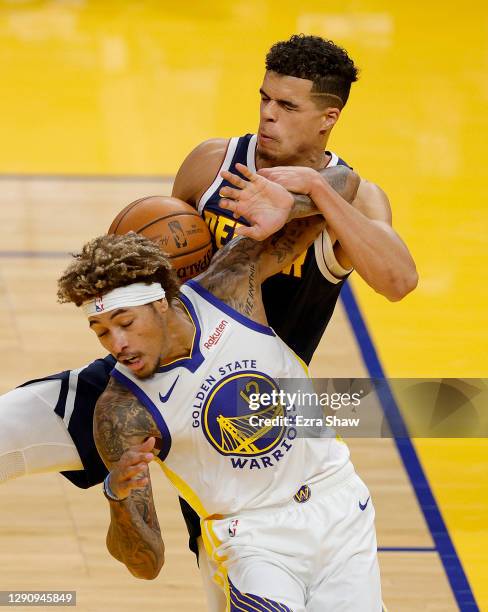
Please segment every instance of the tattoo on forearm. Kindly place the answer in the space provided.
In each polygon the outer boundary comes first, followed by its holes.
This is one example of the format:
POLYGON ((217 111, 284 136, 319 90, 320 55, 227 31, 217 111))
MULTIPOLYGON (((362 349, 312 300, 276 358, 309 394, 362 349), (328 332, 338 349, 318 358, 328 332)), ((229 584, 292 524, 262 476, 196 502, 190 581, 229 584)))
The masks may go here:
MULTIPOLYGON (((355 198, 359 184, 359 178, 355 173, 345 166, 335 166, 335 167, 323 169, 320 173, 323 177, 336 192, 348 202, 351 203, 355 198)), ((290 219, 307 217, 318 213, 318 209, 310 197, 302 194, 292 194, 294 199, 294 204, 290 213, 290 219)))
POLYGON ((275 258, 278 264, 283 264, 291 254, 294 248, 295 240, 297 236, 296 226, 289 226, 291 227, 286 226, 269 238, 269 243, 268 254, 275 258))
POLYGON ((249 269, 249 273, 248 292, 246 301, 244 309, 247 316, 251 316, 253 314, 255 302, 256 294, 256 267, 255 263, 251 263, 249 269))
MULTIPOLYGON (((132 491, 128 499, 120 503, 110 503, 111 521, 107 536, 107 546, 113 556, 125 564, 134 575, 144 577, 156 575, 164 561, 164 547, 153 499, 150 481, 146 487, 132 491)), ((134 443, 149 436, 160 437, 160 433, 152 417, 133 395, 112 378, 107 388, 97 402, 94 421, 94 436, 97 447, 105 463, 109 466, 117 462, 125 451, 134 443)))
MULTIPOLYGON (((295 204, 291 217, 295 219, 274 235, 261 242, 257 242, 248 238, 237 238, 228 243, 215 255, 209 268, 198 280, 206 288, 217 297, 248 317, 259 316, 266 319, 261 299, 260 284, 264 278, 276 273, 294 261, 313 241, 326 226, 325 220, 308 196, 294 195, 295 204)), ((346 201, 350 202, 354 199, 359 183, 359 177, 347 167, 337 166, 320 172, 328 182, 346 201)))
POLYGON ((294 203, 289 215, 289 220, 310 216, 318 213, 318 210, 314 203, 309 196, 302 194, 292 194, 294 201, 294 203))
POLYGON ((111 521, 107 538, 107 545, 113 556, 122 562, 136 575, 144 575, 148 568, 160 568, 164 560, 164 547, 156 514, 152 502, 152 497, 146 490, 132 491, 130 499, 119 504, 110 503, 111 521))

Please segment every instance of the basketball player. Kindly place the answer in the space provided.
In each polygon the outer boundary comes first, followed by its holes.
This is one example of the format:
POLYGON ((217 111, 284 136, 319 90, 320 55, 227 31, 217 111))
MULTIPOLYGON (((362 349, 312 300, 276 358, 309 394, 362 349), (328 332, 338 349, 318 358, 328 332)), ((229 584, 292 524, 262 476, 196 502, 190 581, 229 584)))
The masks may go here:
MULTIPOLYGON (((219 249, 233 238, 235 229, 247 223, 244 215, 235 219, 232 213, 220 204, 228 182, 221 175, 222 171, 236 172, 236 164, 240 163, 260 172, 266 169, 268 179, 278 180, 281 174, 272 167, 281 166, 305 166, 318 171, 347 163, 333 152, 326 150, 329 137, 348 99, 351 85, 357 78, 357 69, 345 51, 331 42, 318 37, 299 35, 273 45, 266 58, 266 72, 260 90, 261 101, 258 133, 230 139, 214 139, 203 142, 192 151, 183 163, 175 179, 172 195, 194 205, 204 217, 219 249)), ((295 262, 264 282, 262 289, 264 307, 270 324, 280 336, 308 365, 331 317, 344 282, 354 268, 373 289, 391 300, 400 300, 417 285, 417 275, 413 260, 407 248, 391 226, 391 210, 387 196, 378 186, 362 179, 354 203, 326 209, 327 226, 310 247, 301 253, 295 262)), ((199 536, 199 522, 184 500, 181 507, 190 533, 190 549, 196 549, 195 536, 199 536)), ((303 208, 312 205, 305 196, 296 196, 296 204, 303 208)))
MULTIPOLYGON (((352 468, 347 447, 332 436, 313 440, 297 437, 296 426, 252 426, 248 394, 257 388, 262 393, 277 389, 275 380, 306 376, 304 366, 268 326, 259 288, 263 280, 279 271, 311 243, 325 226, 324 217, 316 216, 290 222, 282 232, 260 242, 242 236, 223 248, 213 259, 208 270, 179 289, 169 262, 151 241, 138 235, 103 236, 88 243, 59 281, 59 300, 81 306, 100 342, 118 360, 108 386, 97 403, 94 425, 96 445, 110 471, 103 485, 112 515, 107 538, 108 549, 137 576, 154 579, 164 562, 164 548, 155 510, 147 466, 158 439, 159 460, 168 478, 200 514, 207 552, 218 565, 218 576, 227 598, 227 610, 278 609, 297 612, 344 609, 365 612, 382 609, 372 503, 361 507, 370 494, 352 468), (204 340, 218 329, 223 330, 219 345, 208 345, 204 340)), ((279 185, 258 190, 269 181, 240 167, 259 197, 259 205, 268 209, 270 197, 288 214, 293 198, 279 185)), ((302 178, 314 201, 342 205, 343 201, 318 173, 303 173, 302 178)), ((346 199, 354 194, 360 181, 346 168, 330 170, 326 178, 346 199)), ((285 414, 279 403, 254 413, 260 417, 285 414)), ((228 173, 225 177, 236 186, 244 186, 239 178, 228 173)))
MULTIPOLYGON (((220 206, 220 190, 227 185, 219 175, 220 169, 234 170, 237 162, 247 162, 252 170, 288 164, 307 166, 318 171, 347 163, 325 148, 330 134, 348 98, 351 84, 358 78, 356 68, 344 50, 318 37, 296 36, 273 46, 266 59, 266 73, 261 89, 260 123, 258 134, 228 140, 218 139, 202 143, 186 159, 176 177, 173 195, 190 202, 203 214, 219 248, 230 240, 237 225, 246 222, 243 218, 235 220, 230 212, 220 206)), ((391 214, 388 200, 380 188, 362 179, 353 207, 345 204, 327 213, 329 232, 323 231, 311 246, 300 255, 296 262, 264 282, 262 289, 264 305, 270 324, 284 341, 308 364, 333 312, 341 288, 353 266, 375 290, 394 300, 400 299, 414 287, 417 281, 415 267, 407 249, 391 227, 391 214)), ((0 438, 0 482, 26 473, 61 471, 78 486, 87 487, 102 482, 106 472, 94 445, 92 433, 92 420, 95 403, 107 383, 114 359, 108 357, 75 371, 68 371, 26 386, 0 397, 0 413, 3 434, 0 438), (39 423, 39 427, 24 428, 25 421, 39 423)), ((190 546, 195 552, 199 526, 198 517, 185 505, 185 517, 191 534, 190 546)), ((297 204, 308 205, 303 197, 297 204)))

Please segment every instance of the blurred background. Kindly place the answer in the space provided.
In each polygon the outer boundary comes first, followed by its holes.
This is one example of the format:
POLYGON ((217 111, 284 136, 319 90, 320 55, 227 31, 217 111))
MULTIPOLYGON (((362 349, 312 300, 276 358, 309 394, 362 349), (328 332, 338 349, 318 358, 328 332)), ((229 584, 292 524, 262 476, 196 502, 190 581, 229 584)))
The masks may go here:
MULTIPOLYGON (((2 391, 47 371, 77 366, 98 354, 94 341, 88 345, 81 325, 50 352, 54 322, 75 320, 55 306, 54 278, 64 266, 63 253, 78 248, 82 241, 104 231, 117 211, 137 196, 168 192, 179 165, 193 147, 207 138, 238 136, 257 129, 260 88, 266 51, 275 42, 298 32, 321 35, 343 45, 362 71, 328 145, 364 177, 379 184, 391 198, 394 226, 412 251, 421 278, 417 290, 400 303, 391 304, 354 276, 350 285, 385 375, 393 377, 488 377, 487 198, 481 184, 485 175, 488 95, 488 8, 479 0, 464 7, 452 1, 409 3, 374 0, 347 0, 338 5, 310 0, 169 3, 165 1, 91 0, 0 0, 0 237, 0 287, 2 391), (27 303, 35 292, 39 310, 28 312, 27 303)), ((485 439, 423 440, 412 441, 480 609, 488 609, 488 446, 485 439)), ((345 317, 333 341, 355 335, 345 317)), ((317 374, 328 376, 327 365, 323 360, 317 374)), ((0 499, 10 493, 2 487, 0 499)))

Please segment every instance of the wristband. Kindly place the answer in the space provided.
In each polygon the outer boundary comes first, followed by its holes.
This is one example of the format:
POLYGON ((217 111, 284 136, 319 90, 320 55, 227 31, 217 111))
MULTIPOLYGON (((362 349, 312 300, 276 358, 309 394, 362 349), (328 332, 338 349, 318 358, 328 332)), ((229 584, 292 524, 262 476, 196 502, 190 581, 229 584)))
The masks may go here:
POLYGON ((103 482, 103 493, 106 498, 110 501, 117 502, 121 502, 125 500, 128 496, 124 498, 120 498, 115 495, 111 489, 109 484, 110 472, 109 472, 105 478, 103 482))

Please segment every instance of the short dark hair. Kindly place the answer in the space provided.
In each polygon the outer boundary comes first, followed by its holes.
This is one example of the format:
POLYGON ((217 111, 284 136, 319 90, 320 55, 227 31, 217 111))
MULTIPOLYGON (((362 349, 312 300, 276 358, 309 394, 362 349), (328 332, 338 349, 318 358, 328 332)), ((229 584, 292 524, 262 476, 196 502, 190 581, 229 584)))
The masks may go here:
POLYGON ((339 98, 342 103, 341 109, 346 103, 349 95, 351 84, 358 79, 358 70, 354 63, 345 50, 332 42, 317 36, 300 34, 291 36, 290 40, 278 42, 272 46, 266 57, 266 69, 287 76, 311 80, 313 84, 311 92, 324 95, 324 100, 329 104, 333 100, 327 100, 327 95, 339 98))

